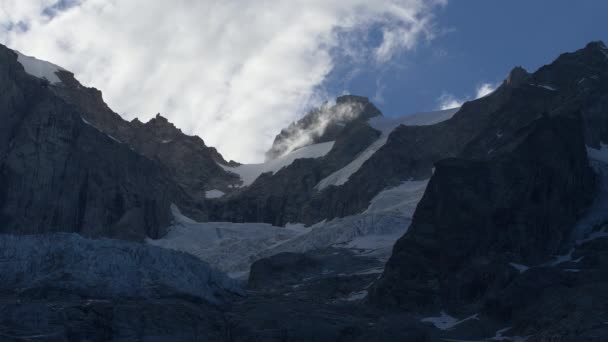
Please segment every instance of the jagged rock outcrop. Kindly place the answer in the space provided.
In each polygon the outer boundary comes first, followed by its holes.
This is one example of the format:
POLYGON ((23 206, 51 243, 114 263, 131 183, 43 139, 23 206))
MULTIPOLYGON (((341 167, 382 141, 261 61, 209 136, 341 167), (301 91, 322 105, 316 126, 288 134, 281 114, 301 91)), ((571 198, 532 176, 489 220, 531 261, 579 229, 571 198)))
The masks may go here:
MULTIPOLYGON (((236 191, 231 195, 214 202, 210 205, 210 221, 263 222, 278 225, 283 225, 290 222, 302 222, 310 224, 323 220, 319 211, 313 207, 316 197, 325 196, 314 188, 324 178, 347 164, 379 137, 380 133, 372 128, 365 122, 356 121, 347 124, 336 138, 333 148, 325 157, 316 159, 309 158, 296 160, 290 165, 280 170, 275 174, 263 174, 250 186, 236 191)), ((338 217, 337 213, 328 211, 326 218, 338 217)), ((356 208, 361 210, 366 209, 367 205, 356 208)))
MULTIPOLYGON (((383 276, 374 286, 370 294, 370 302, 378 306, 412 311, 435 312, 446 309, 462 312, 478 312, 484 310, 508 320, 516 309, 504 309, 516 296, 506 294, 524 281, 515 265, 548 265, 555 255, 566 254, 572 246, 572 231, 576 221, 589 206, 596 192, 596 178, 590 167, 585 146, 604 143, 604 130, 608 126, 607 105, 608 55, 603 43, 591 43, 582 50, 561 56, 553 63, 530 75, 516 67, 509 78, 493 95, 467 104, 446 126, 462 120, 476 120, 468 125, 471 138, 456 157, 439 161, 424 197, 419 205, 408 233, 398 241, 383 276), (479 111, 480 102, 494 101, 494 105, 479 111)), ((550 282, 559 288, 562 281, 550 282)), ((545 286, 538 282, 539 292, 545 286)))
POLYGON ((48 82, 27 74, 12 50, 0 46, 0 119, 3 123, 0 133, 0 230, 5 233, 38 233, 59 231, 76 232, 89 236, 106 236, 129 239, 157 238, 163 235, 171 220, 170 203, 189 203, 187 196, 172 180, 159 164, 133 151, 130 146, 88 124, 80 111, 57 96, 48 82))
POLYGON ((336 140, 347 124, 357 121, 364 122, 373 117, 382 115, 380 111, 365 97, 349 95, 336 98, 336 104, 330 107, 326 105, 311 111, 298 121, 293 123, 283 130, 276 136, 272 146, 266 154, 266 159, 273 159, 298 148, 311 144, 326 142, 336 140))
POLYGON ((579 117, 540 118, 518 136, 515 141, 505 145, 505 152, 499 151, 490 159, 446 159, 436 164, 436 171, 418 208, 408 234, 398 241, 382 278, 375 286, 372 300, 379 305, 414 310, 438 311, 445 308, 477 303, 490 293, 510 281, 509 263, 531 265, 550 261, 551 255, 559 254, 569 241, 576 220, 593 199, 594 177, 588 161, 579 117))
MULTIPOLYGON (((406 180, 421 180, 431 177, 434 163, 446 158, 457 157, 484 158, 505 141, 512 139, 519 131, 535 120, 552 111, 564 113, 580 111, 587 145, 599 148, 601 142, 608 142, 608 118, 605 114, 608 110, 608 87, 606 83, 608 66, 607 50, 602 42, 595 42, 574 53, 563 54, 555 62, 540 69, 532 74, 520 67, 514 68, 501 87, 488 96, 465 104, 452 119, 428 126, 401 126, 393 131, 385 144, 354 173, 344 185, 330 186, 320 191, 312 185, 343 166, 343 162, 332 162, 340 154, 331 152, 324 158, 316 160, 301 160, 273 175, 266 175, 259 178, 254 185, 232 197, 221 200, 213 206, 212 218, 241 222, 248 221, 264 222, 282 225, 288 222, 303 222, 309 224, 323 220, 355 214, 367 208, 371 199, 382 190, 406 180)), ((363 136, 346 134, 347 127, 356 127, 361 131, 375 132, 364 120, 346 126, 338 135, 335 150, 341 146, 354 146, 345 156, 356 156, 374 141, 372 132, 363 136)))
POLYGON ((218 189, 229 193, 228 184, 234 183, 237 178, 224 170, 217 164, 230 165, 235 165, 234 162, 227 162, 215 148, 206 146, 204 142, 200 137, 187 135, 159 114, 148 122, 144 123, 136 119, 130 122, 126 121, 110 109, 103 100, 101 92, 94 88, 88 88, 81 85, 72 74, 63 70, 59 75, 63 86, 51 87, 52 91, 70 104, 74 105, 91 125, 127 144, 137 152, 148 158, 156 161, 169 171, 170 177, 179 184, 181 188, 198 202, 205 202, 205 191, 218 189))

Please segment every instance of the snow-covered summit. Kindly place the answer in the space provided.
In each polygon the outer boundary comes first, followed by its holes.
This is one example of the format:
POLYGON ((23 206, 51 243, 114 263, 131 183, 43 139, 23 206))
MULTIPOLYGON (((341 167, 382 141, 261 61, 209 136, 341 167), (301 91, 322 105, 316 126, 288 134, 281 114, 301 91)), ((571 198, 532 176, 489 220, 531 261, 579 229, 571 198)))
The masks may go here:
POLYGON ((61 83, 61 79, 57 76, 57 72, 66 70, 61 67, 46 61, 43 61, 33 57, 27 56, 17 51, 14 52, 18 54, 18 61, 24 68, 27 73, 38 78, 45 79, 54 84, 61 83))

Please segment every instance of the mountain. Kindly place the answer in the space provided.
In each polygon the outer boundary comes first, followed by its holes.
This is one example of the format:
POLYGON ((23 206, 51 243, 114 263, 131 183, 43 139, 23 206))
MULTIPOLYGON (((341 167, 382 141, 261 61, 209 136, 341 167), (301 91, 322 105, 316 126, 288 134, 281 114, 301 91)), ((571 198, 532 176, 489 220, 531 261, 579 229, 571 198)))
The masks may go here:
POLYGON ((276 137, 271 148, 266 154, 267 160, 271 160, 284 155, 292 151, 307 145, 320 143, 324 142, 335 141, 347 124, 354 122, 364 122, 371 118, 383 115, 366 97, 347 95, 336 98, 336 104, 332 106, 326 105, 320 108, 315 109, 308 113, 298 121, 293 123, 283 130, 276 137))
POLYGON ((118 339, 250 341, 464 341, 605 341, 608 333, 608 149, 608 47, 594 41, 579 51, 563 54, 553 62, 531 73, 517 66, 493 93, 450 110, 387 118, 365 97, 347 95, 311 111, 279 133, 262 164, 230 163, 199 137, 186 135, 160 114, 148 122, 126 121, 108 108, 98 90, 81 85, 69 71, 0 46, 0 153, 0 241, 3 266, 2 336, 18 340, 36 336, 43 340, 118 339))
MULTIPOLYGON (((451 121, 458 121, 482 112, 489 119, 481 134, 471 141, 458 156, 438 162, 424 197, 418 206, 408 233, 397 242, 382 277, 373 287, 369 300, 376 305, 430 313, 442 310, 473 314, 482 312, 495 317, 513 319, 522 334, 556 328, 556 323, 550 321, 536 322, 534 317, 518 317, 521 311, 551 305, 553 310, 567 315, 568 308, 557 305, 557 300, 573 300, 582 314, 592 310, 574 298, 605 281, 603 266, 596 264, 579 277, 570 277, 569 272, 580 272, 570 257, 574 252, 581 258, 596 258, 578 251, 585 244, 573 237, 581 234, 574 229, 596 196, 599 180, 592 170, 585 146, 604 146, 607 108, 608 51, 602 43, 591 43, 584 49, 572 54, 564 54, 553 63, 530 75, 518 67, 496 92, 484 99, 466 104, 451 121), (558 286, 566 286, 571 290, 563 292, 561 299, 542 297, 546 292, 555 291, 558 286), (528 302, 523 302, 511 291, 519 286, 527 286, 514 291, 531 291, 540 297, 523 294, 528 302), (494 106, 484 106, 484 102, 499 104, 494 106), (558 255, 566 256, 556 261, 558 255)), ((573 328, 584 326, 576 317, 560 320, 563 336, 574 336, 579 333, 573 328)), ((593 225, 581 229, 593 230, 593 225)), ((594 224, 602 225, 604 218, 594 224)))

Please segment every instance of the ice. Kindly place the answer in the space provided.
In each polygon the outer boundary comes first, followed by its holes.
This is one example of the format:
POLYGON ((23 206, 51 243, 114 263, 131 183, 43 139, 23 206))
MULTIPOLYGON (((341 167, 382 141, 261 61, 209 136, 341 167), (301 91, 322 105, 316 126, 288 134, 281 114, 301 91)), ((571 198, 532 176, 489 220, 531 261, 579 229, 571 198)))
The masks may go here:
POLYGON ((592 161, 600 162, 604 163, 608 163, 608 145, 601 143, 600 145, 600 149, 596 149, 591 147, 587 147, 587 151, 589 159, 592 161))
POLYGON ((424 180, 422 181, 407 181, 396 187, 385 190, 378 194, 372 201, 365 213, 370 214, 389 213, 398 214, 402 214, 408 217, 412 217, 416 208, 424 193, 428 184, 428 180, 424 180))
POLYGON ((36 59, 36 58, 24 55, 17 51, 15 51, 18 56, 18 61, 24 68, 27 73, 38 78, 46 79, 53 84, 61 83, 60 79, 56 73, 64 69, 58 66, 48 62, 36 59))
POLYGON ((536 84, 530 84, 533 86, 545 89, 551 91, 557 91, 557 89, 553 87, 548 85, 536 84))
POLYGON ((261 251, 275 247, 280 244, 306 232, 310 230, 300 225, 292 225, 288 227, 276 227, 269 224, 259 223, 239 223, 213 222, 199 223, 188 218, 181 214, 176 206, 172 206, 175 221, 168 234, 160 240, 147 239, 147 243, 157 246, 182 251, 196 256, 225 272, 236 274, 240 272, 247 272, 251 263, 257 259, 256 257, 261 251))
POLYGON ((477 340, 473 341, 469 340, 445 339, 444 340, 444 341, 455 342, 477 342, 500 341, 523 342, 528 341, 528 337, 514 336, 513 337, 505 336, 504 335, 506 332, 512 329, 511 327, 506 327, 508 328, 504 328, 497 331, 494 337, 489 338, 481 340, 477 340))
POLYGON ((205 192, 205 198, 210 199, 215 199, 223 197, 225 194, 225 193, 219 190, 215 189, 214 190, 210 190, 205 192))
POLYGON ((290 165, 297 159, 310 158, 319 158, 324 156, 332 150, 334 143, 334 141, 311 145, 295 150, 288 154, 261 164, 246 164, 235 167, 231 167, 220 164, 219 165, 227 171, 235 173, 239 175, 243 183, 239 186, 244 187, 251 185, 261 174, 269 172, 275 173, 281 169, 290 165))
POLYGON ((93 127, 94 127, 92 124, 83 117, 81 117, 81 119, 85 124, 90 126, 93 127))
POLYGON ((579 240, 577 240, 577 245, 581 245, 597 239, 602 238, 608 237, 608 229, 604 228, 600 230, 595 232, 590 233, 586 238, 579 240))
POLYGON ((0 290, 33 289, 55 288, 87 297, 104 298, 128 297, 133 298, 151 298, 186 295, 200 298, 210 302, 217 302, 227 292, 243 293, 237 283, 198 259, 186 254, 137 243, 106 239, 87 239, 76 234, 59 233, 55 234, 23 236, 0 235, 0 259, 2 263, 2 272, 0 272, 0 290))
POLYGON ((421 319, 421 322, 426 323, 430 323, 434 325, 437 329, 444 330, 450 330, 456 326, 470 320, 479 320, 478 314, 473 315, 461 320, 458 319, 449 315, 443 311, 439 315, 441 316, 433 317, 429 317, 421 319))
POLYGON ((593 231, 595 227, 608 221, 608 145, 602 144, 599 150, 587 146, 587 152, 591 165, 598 176, 599 188, 595 199, 591 206, 577 223, 574 230, 574 239, 580 242, 585 240, 593 231))
POLYGON ((557 266, 564 263, 573 261, 572 256, 575 251, 573 247, 567 254, 555 256, 553 261, 548 264, 550 266, 557 266))
POLYGON ((348 297, 344 298, 345 301, 357 301, 362 300, 367 297, 368 293, 367 289, 362 291, 356 292, 351 293, 348 297))
POLYGON ((356 158, 343 168, 333 173, 318 183, 315 188, 318 190, 322 190, 331 185, 339 186, 345 184, 354 173, 359 170, 362 165, 378 151, 381 147, 385 145, 389 135, 383 135, 373 143, 356 158))
POLYGON ((122 144, 122 142, 116 138, 111 135, 107 134, 106 134, 109 138, 116 142, 120 144, 122 144))
POLYGON ((372 201, 365 213, 320 222, 308 228, 300 224, 290 224, 285 227, 278 227, 261 223, 238 223, 216 222, 199 223, 183 215, 176 206, 172 206, 174 222, 166 236, 158 240, 147 240, 148 243, 161 247, 173 249, 192 254, 233 276, 241 278, 246 276, 250 266, 254 261, 283 252, 292 252, 301 253, 317 249, 332 247, 351 249, 358 253, 376 257, 383 260, 389 257, 395 242, 406 233, 411 221, 416 205, 423 196, 427 181, 410 181, 379 193, 372 201))
POLYGON ((369 124, 375 129, 381 131, 381 136, 347 165, 343 168, 333 173, 321 181, 316 185, 316 189, 322 190, 331 185, 338 186, 345 184, 353 174, 357 172, 365 162, 371 158, 377 151, 385 145, 391 132, 400 125, 419 126, 432 125, 450 119, 458 112, 458 108, 435 112, 425 113, 418 113, 401 117, 395 118, 377 117, 370 119, 369 124))

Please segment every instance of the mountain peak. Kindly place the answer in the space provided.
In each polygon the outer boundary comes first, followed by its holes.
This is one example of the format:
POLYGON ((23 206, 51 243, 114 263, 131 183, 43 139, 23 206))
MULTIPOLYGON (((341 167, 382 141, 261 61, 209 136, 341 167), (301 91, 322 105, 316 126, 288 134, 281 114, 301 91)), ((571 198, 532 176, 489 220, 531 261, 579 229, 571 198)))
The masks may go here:
POLYGON ((336 98, 336 104, 355 103, 360 103, 365 105, 370 103, 369 99, 367 97, 354 95, 343 95, 336 98))
POLYGON ((606 50, 608 49, 603 41, 599 40, 597 41, 593 41, 587 44, 585 48, 586 49, 597 49, 606 50))
POLYGON ((509 74, 506 81, 506 84, 512 86, 512 87, 516 87, 520 85, 526 81, 529 77, 530 75, 527 70, 520 66, 516 66, 518 67, 513 68, 509 74))
POLYGON ((273 159, 296 149, 312 144, 333 141, 340 134, 347 124, 357 121, 364 121, 377 116, 382 116, 382 113, 371 103, 367 97, 351 95, 345 95, 337 98, 335 105, 326 104, 318 108, 312 110, 299 120, 290 124, 287 128, 282 130, 279 135, 277 135, 271 148, 266 154, 267 161, 273 159))

